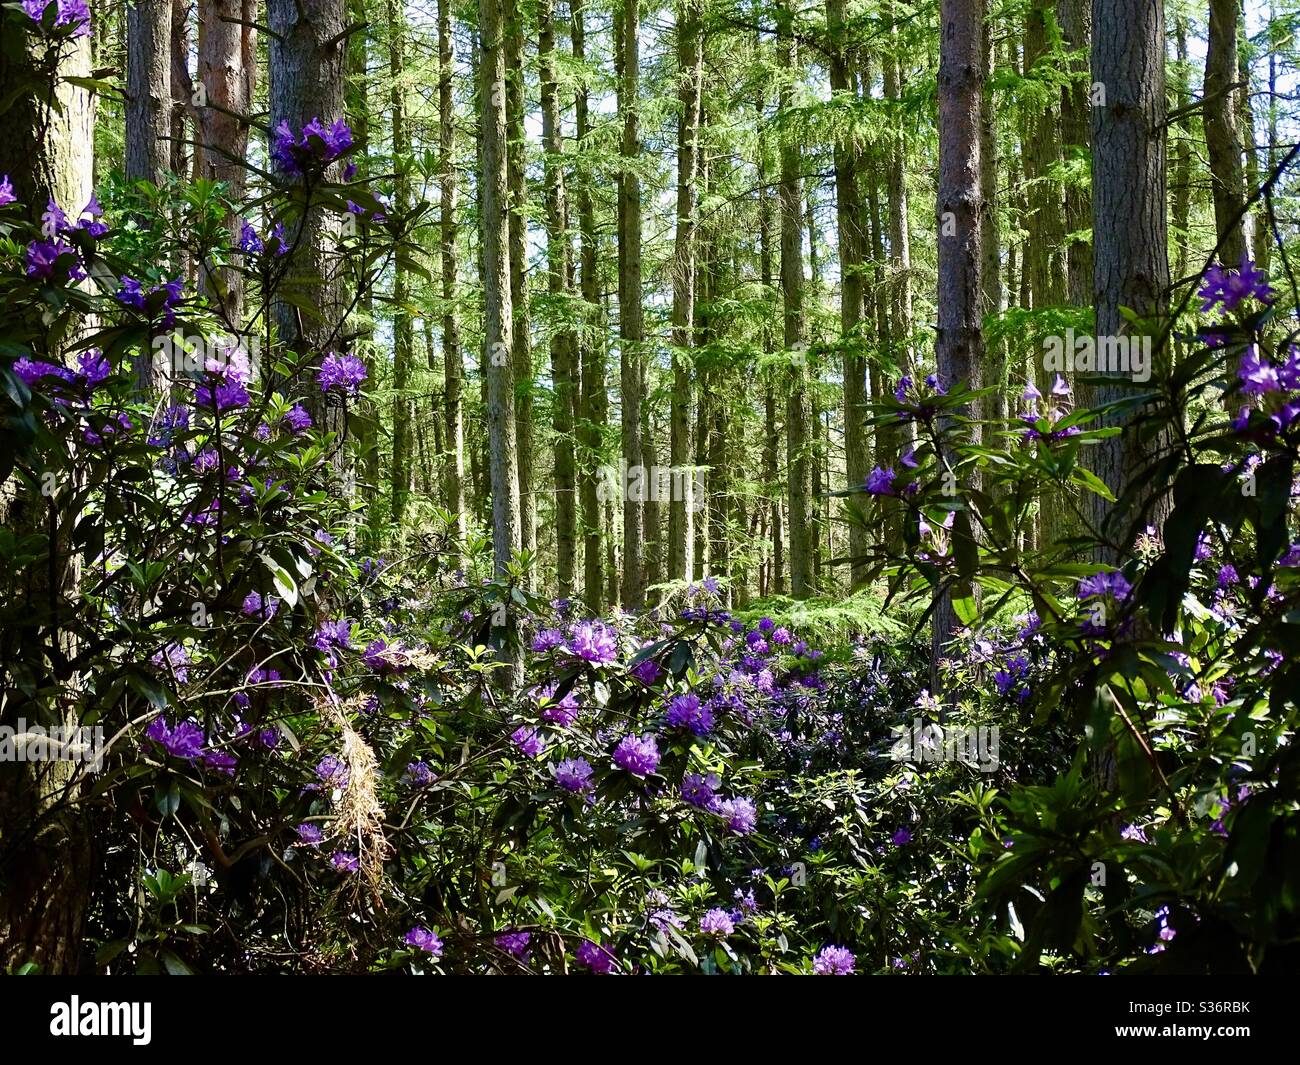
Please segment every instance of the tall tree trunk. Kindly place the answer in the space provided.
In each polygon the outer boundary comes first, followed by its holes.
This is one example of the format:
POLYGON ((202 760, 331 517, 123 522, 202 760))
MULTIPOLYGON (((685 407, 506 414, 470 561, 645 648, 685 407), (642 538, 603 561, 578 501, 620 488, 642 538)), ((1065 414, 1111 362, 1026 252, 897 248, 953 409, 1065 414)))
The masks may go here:
POLYGON ((462 406, 463 362, 456 299, 458 260, 456 233, 457 182, 453 80, 455 57, 450 15, 451 0, 437 0, 439 65, 438 91, 439 109, 439 230, 441 273, 442 322, 441 333, 444 375, 444 397, 447 432, 447 457, 445 473, 446 506, 452 513, 458 556, 466 535, 466 508, 464 486, 465 443, 462 406))
MULTIPOLYGON (((414 342, 405 264, 407 250, 399 249, 394 265, 393 304, 393 333, 394 343, 392 417, 393 450, 390 477, 393 523, 399 527, 404 518, 412 483, 410 374, 412 369, 414 342)), ((394 206, 401 216, 409 212, 411 195, 408 169, 411 146, 406 124, 404 93, 401 81, 405 66, 405 15, 396 0, 385 0, 385 15, 388 26, 391 125, 394 184, 394 206)))
POLYGON ((127 95, 125 111, 125 141, 124 172, 127 180, 158 183, 170 160, 169 141, 171 130, 170 52, 171 36, 171 0, 136 0, 127 8, 127 95))
POLYGON ((633 468, 642 464, 642 375, 641 368, 643 336, 641 246, 641 187, 636 167, 640 149, 639 116, 639 0, 622 0, 618 39, 619 109, 622 117, 621 168, 618 186, 618 273, 622 452, 633 487, 625 492, 623 507, 623 572, 622 605, 633 610, 644 604, 644 581, 643 500, 636 496, 645 489, 645 470, 640 478, 631 478, 633 468))
MULTIPOLYGON (((1189 219, 1191 194, 1191 137, 1188 118, 1184 117, 1175 127, 1178 132, 1173 154, 1171 222, 1177 247, 1175 278, 1182 280, 1188 268, 1190 251, 1189 219)), ((1189 105, 1191 100, 1190 73, 1187 34, 1187 19, 1180 11, 1175 17, 1175 41, 1174 88, 1176 109, 1181 109, 1189 105)))
MULTIPOLYGON (((999 213, 999 178, 996 109, 992 87, 995 58, 993 43, 993 25, 985 26, 982 56, 982 75, 984 83, 980 129, 981 214, 980 219, 982 264, 981 269, 982 302, 981 311, 984 316, 998 316, 1002 310, 1003 296, 1001 273, 1001 235, 999 213)), ((994 389, 984 406, 984 415, 995 421, 1005 420, 1008 414, 1007 394, 1008 380, 1005 342, 1000 339, 988 345, 986 371, 983 376, 985 386, 994 389)))
MULTIPOLYGON (((566 319, 571 312, 568 301, 573 287, 573 260, 564 165, 563 129, 557 86, 554 35, 554 0, 539 0, 539 72, 542 115, 547 229, 548 291, 557 307, 562 307, 566 319)), ((577 533, 574 434, 578 388, 576 362, 576 343, 572 329, 566 324, 554 331, 549 346, 554 399, 553 407, 557 581, 559 597, 568 599, 574 588, 577 533)))
MULTIPOLYGON (((1091 33, 1091 14, 1088 0, 1058 0, 1057 16, 1063 42, 1070 49, 1081 54, 1070 60, 1068 68, 1072 80, 1062 90, 1061 119, 1061 136, 1066 156, 1087 159, 1090 146, 1091 87, 1087 67, 1087 54, 1091 33)), ((1073 307, 1091 306, 1092 264, 1091 243, 1081 234, 1091 226, 1091 193, 1088 184, 1072 181, 1064 188, 1064 226, 1066 233, 1066 265, 1068 301, 1073 307)))
POLYGON ((524 14, 517 0, 503 0, 506 78, 507 150, 507 185, 509 201, 509 226, 512 350, 511 354, 515 385, 515 409, 519 497, 520 540, 523 550, 534 551, 536 547, 536 500, 533 467, 533 368, 528 310, 527 277, 527 217, 525 105, 524 100, 524 14))
MULTIPOLYGON (((845 475, 846 487, 865 485, 870 466, 866 418, 867 389, 863 339, 859 331, 864 305, 864 235, 862 229, 862 207, 859 183, 863 151, 858 137, 851 134, 837 138, 834 148, 834 162, 840 273, 840 315, 842 355, 845 475)), ((826 0, 827 24, 830 37, 830 85, 833 96, 848 96, 856 102, 845 27, 846 0, 826 0)), ((869 546, 861 496, 850 496, 849 553, 853 559, 864 559, 869 546)), ((864 579, 867 567, 865 561, 852 564, 851 575, 854 585, 864 579)))
MULTIPOLYGON (((781 140, 779 206, 781 237, 781 283, 783 299, 783 342, 791 362, 787 376, 786 425, 787 489, 789 516, 791 595, 796 599, 805 599, 813 590, 812 552, 809 499, 811 481, 807 402, 807 354, 804 339, 801 168, 801 149, 792 135, 786 131, 781 140)), ((779 55, 782 72, 779 107, 782 114, 789 113, 793 99, 793 82, 797 72, 797 56, 792 13, 784 3, 777 7, 779 55)))
POLYGON ((698 169, 703 50, 699 38, 701 6, 699 0, 680 0, 677 10, 678 97, 681 109, 678 124, 678 158, 675 247, 672 268, 673 301, 672 310, 672 384, 670 422, 670 461, 673 483, 669 506, 668 578, 680 580, 690 578, 694 507, 692 492, 694 479, 685 472, 690 459, 691 360, 687 353, 693 346, 692 326, 695 314, 696 238, 696 181, 698 169))
MULTIPOLYGON (((606 390, 603 333, 598 324, 601 318, 594 205, 591 194, 592 172, 584 156, 589 149, 586 139, 590 132, 588 90, 584 72, 575 91, 575 132, 579 155, 574 167, 578 174, 577 199, 580 239, 581 292, 585 314, 580 343, 581 375, 581 406, 578 437, 584 459, 580 489, 584 543, 583 593, 587 609, 596 615, 604 606, 602 539, 603 523, 599 475, 602 429, 605 423, 608 398, 606 390)), ((572 51, 576 67, 585 66, 585 26, 582 0, 570 0, 572 51)))
POLYGON ((1205 65, 1203 118, 1217 234, 1221 243, 1220 260, 1235 265, 1248 252, 1241 214, 1245 202, 1241 142, 1237 120, 1239 112, 1234 84, 1238 75, 1237 40, 1239 0, 1209 0, 1208 39, 1205 65))
MULTIPOLYGON (((270 45, 270 123, 273 131, 285 122, 296 138, 305 124, 316 117, 327 125, 344 114, 343 96, 345 56, 343 0, 267 0, 268 23, 272 34, 270 45)), ((341 222, 339 215, 323 206, 312 206, 288 233, 289 244, 296 246, 283 287, 288 295, 312 301, 320 316, 306 315, 288 299, 277 299, 273 311, 278 334, 283 344, 300 355, 318 359, 339 344, 344 309, 338 268, 341 222)), ((336 434, 333 456, 336 471, 346 479, 347 461, 343 443, 347 428, 345 406, 335 398, 313 389, 316 426, 336 434)))
MULTIPOLYGON (((256 20, 256 0, 199 0, 198 79, 202 87, 196 113, 199 126, 198 137, 202 145, 202 169, 205 177, 227 184, 229 198, 237 203, 242 199, 246 182, 245 160, 247 153, 250 127, 246 119, 251 115, 256 78, 256 30, 248 24, 256 20)), ((232 329, 240 328, 243 318, 243 274, 234 268, 214 272, 209 264, 201 272, 202 289, 219 305, 221 314, 232 329)), ((241 221, 231 212, 226 218, 229 244, 236 246, 241 221)))
POLYGON ((194 7, 189 0, 174 0, 171 7, 170 56, 170 69, 169 80, 171 104, 170 115, 169 169, 180 176, 190 171, 188 147, 185 141, 185 121, 187 113, 193 117, 193 102, 195 89, 189 73, 188 62, 190 51, 190 15, 194 7))
MULTIPOLYGON (((784 536, 778 479, 778 457, 779 442, 776 411, 777 402, 775 374, 771 371, 764 377, 764 441, 762 459, 762 475, 765 493, 771 496, 767 505, 770 512, 769 530, 772 544, 766 579, 760 594, 784 594, 784 536)), ((760 279, 765 299, 774 294, 773 256, 773 227, 772 196, 768 187, 769 172, 767 162, 768 140, 764 130, 764 101, 760 95, 756 105, 757 131, 757 149, 760 279)), ((774 349, 772 330, 765 326, 763 330, 764 352, 770 355, 774 349)))
MULTIPOLYGON (((1092 81, 1106 86, 1106 104, 1093 110, 1093 191, 1094 281, 1097 335, 1114 336, 1127 332, 1122 306, 1148 318, 1165 313, 1169 280, 1167 253, 1165 141, 1164 9, 1159 0, 1092 0, 1093 24, 1092 81)), ((1118 497, 1141 470, 1143 457, 1161 449, 1159 442, 1139 441, 1131 427, 1088 450, 1092 470, 1118 497)), ((1088 405, 1094 407, 1132 394, 1120 384, 1105 384, 1089 389, 1088 405)), ((1092 496, 1093 523, 1099 529, 1108 524, 1111 506, 1099 496, 1092 496)), ((1164 514, 1163 503, 1146 520, 1161 526, 1164 514)), ((1115 541, 1127 538, 1125 530, 1108 530, 1115 541)), ((1146 490, 1154 492, 1161 486, 1148 484, 1146 490)))
MULTIPOLYGON (((982 102, 984 7, 982 0, 940 0, 940 65, 938 83, 939 182, 938 191, 938 320, 936 359, 938 372, 950 388, 963 385, 978 389, 984 355, 981 322, 981 196, 980 129, 982 102)), ((938 661, 958 626, 952 598, 970 591, 960 585, 939 595, 933 617, 932 682, 937 686, 938 661)), ((955 516, 953 537, 973 535, 968 511, 960 510, 955 516)))
MULTIPOLYGON (((78 972, 84 938, 82 930, 96 869, 94 833, 87 808, 67 806, 78 790, 72 779, 75 762, 0 761, 0 972, 33 962, 47 975, 78 972)), ((75 640, 61 620, 78 591, 78 554, 70 548, 75 516, 68 512, 75 493, 67 489, 48 498, 11 480, 0 481, 0 526, 18 538, 45 536, 41 557, 0 585, 12 615, 24 623, 0 628, 0 688, 7 696, 0 708, 0 721, 12 728, 21 717, 30 724, 78 726, 71 697, 57 704, 25 699, 10 671, 11 664, 22 663, 29 674, 42 673, 39 690, 76 688, 80 680, 63 665, 76 653, 75 640)), ((61 80, 55 89, 58 107, 51 107, 30 90, 33 80, 44 80, 43 61, 30 53, 28 43, 6 41, 0 72, 0 172, 8 176, 29 221, 37 224, 50 199, 75 218, 91 196, 94 105, 88 91, 61 80)), ((55 70, 59 78, 90 76, 91 39, 75 38, 64 45, 55 70)), ((39 353, 58 361, 63 352, 39 353)))
POLYGON ((512 556, 521 548, 512 355, 512 305, 507 174, 507 98, 501 0, 479 0, 480 30, 479 90, 481 139, 479 204, 481 217, 484 294, 484 330, 492 517, 495 572, 503 576, 512 556))

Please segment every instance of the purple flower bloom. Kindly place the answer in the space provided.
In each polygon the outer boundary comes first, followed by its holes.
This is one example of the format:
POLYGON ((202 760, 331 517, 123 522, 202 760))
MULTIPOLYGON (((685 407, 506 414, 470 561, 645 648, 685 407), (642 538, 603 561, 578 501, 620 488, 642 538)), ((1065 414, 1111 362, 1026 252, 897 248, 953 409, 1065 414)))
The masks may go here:
POLYGON ((305 822, 298 825, 296 830, 300 841, 304 844, 310 846, 318 845, 323 839, 323 834, 321 829, 318 825, 309 822, 305 822))
POLYGON ((529 946, 531 935, 527 932, 505 932, 496 936, 494 942, 498 948, 521 960, 526 958, 529 952, 529 946))
POLYGON ((1078 598, 1083 599, 1111 595, 1118 601, 1124 601, 1132 591, 1131 586, 1120 571, 1098 573, 1081 580, 1078 587, 1078 598))
POLYGON ((579 963, 595 974, 603 975, 608 974, 613 970, 615 963, 614 956, 605 948, 589 940, 584 940, 575 953, 576 959, 579 963))
POLYGON ((614 763, 637 777, 644 777, 654 772, 658 765, 660 757, 655 736, 646 734, 639 738, 634 735, 625 736, 617 746, 613 756, 614 763))
POLYGON ((585 759, 565 759, 551 767, 552 772, 558 785, 565 790, 576 793, 592 790, 594 786, 592 780, 593 769, 585 759))
POLYGON ((692 773, 684 776, 680 788, 680 793, 683 800, 689 804, 705 810, 713 810, 717 805, 716 791, 720 785, 720 779, 716 774, 710 773, 706 775, 692 773))
POLYGON ((335 353, 330 353, 325 356, 317 372, 317 379, 321 392, 339 390, 350 396, 355 396, 360 385, 367 377, 367 371, 364 363, 360 358, 349 354, 341 356, 335 353))
POLYGON ((553 682, 538 692, 542 701, 546 704, 541 713, 541 719, 564 728, 572 726, 577 719, 579 706, 576 696, 572 690, 566 693, 563 699, 556 701, 555 696, 558 684, 553 682))
POLYGON ((293 433, 299 434, 310 428, 313 423, 310 413, 299 404, 295 404, 284 416, 283 421, 293 433))
POLYGON ((564 635, 558 628, 545 628, 536 633, 530 646, 535 653, 545 653, 564 644, 564 635))
POLYGON ((261 254, 264 250, 264 243, 250 223, 246 220, 241 220, 241 226, 238 248, 246 254, 261 254))
POLYGON ((317 764, 316 773, 322 782, 340 790, 347 789, 350 779, 350 770, 346 763, 334 756, 328 754, 317 764))
POLYGON ((903 846, 909 844, 913 839, 912 833, 906 827, 900 827, 891 838, 891 843, 895 846, 903 846))
POLYGON ((824 948, 816 955, 813 965, 814 973, 818 975, 852 975, 855 971, 856 960, 854 955, 846 948, 831 945, 824 948))
POLYGON ((1221 304, 1226 311, 1233 311, 1244 299, 1252 297, 1264 303, 1271 303, 1275 292, 1268 286, 1266 274, 1254 268, 1254 262, 1244 253, 1237 269, 1225 271, 1220 264, 1212 264, 1205 273, 1203 287, 1196 293, 1203 298, 1202 312, 1208 311, 1217 304, 1221 304))
POLYGON ((250 593, 243 599, 242 611, 246 616, 257 617, 266 620, 273 618, 278 610, 281 600, 276 596, 268 594, 264 597, 259 593, 255 591, 250 593))
POLYGON ((892 495, 896 494, 894 487, 896 476, 895 471, 891 468, 886 469, 876 465, 871 472, 866 483, 866 492, 877 496, 892 495))
POLYGON ((56 239, 47 241, 33 241, 26 247, 26 276, 53 279, 55 275, 55 268, 61 257, 72 256, 72 262, 66 266, 66 278, 70 280, 81 280, 85 275, 78 263, 75 249, 61 240, 56 239))
POLYGON ((567 647, 569 653, 595 665, 605 665, 614 661, 618 653, 618 642, 616 633, 602 622, 598 621, 579 622, 573 629, 567 647))
POLYGON ((205 738, 202 730, 195 722, 188 720, 179 721, 174 729, 170 728, 165 718, 160 716, 153 719, 146 730, 146 736, 159 744, 172 756, 187 760, 194 760, 204 754, 205 738))
POLYGON ((5 206, 17 202, 17 198, 14 191, 9 175, 4 175, 0 177, 0 206, 5 206))
POLYGON ((713 714, 707 706, 703 706, 695 693, 687 693, 673 697, 665 717, 665 722, 669 728, 688 729, 696 735, 705 735, 714 727, 713 714))
POLYGON ((424 787, 434 782, 436 777, 429 765, 421 760, 409 762, 403 777, 403 781, 415 787, 424 787))
POLYGON ((511 739, 525 756, 531 758, 537 758, 545 751, 546 745, 538 729, 525 726, 521 726, 512 733, 511 739))
POLYGON ((717 812, 727 823, 729 828, 734 832, 742 835, 751 833, 756 829, 757 811, 755 804, 747 798, 738 797, 731 799, 725 800, 718 804, 717 812))
POLYGON ((436 958, 441 957, 444 945, 440 938, 432 931, 422 926, 414 926, 405 934, 404 941, 407 945, 427 953, 436 958))
POLYGON ((663 674, 663 670, 653 658, 646 658, 632 668, 629 672, 635 679, 648 686, 654 685, 663 674))
POLYGON ((347 873, 356 873, 359 869, 359 861, 356 855, 348 852, 340 852, 333 853, 331 860, 331 864, 336 871, 347 873))
POLYGON ((700 920, 699 927, 702 934, 708 937, 721 939, 726 937, 734 932, 734 923, 728 912, 720 908, 712 908, 700 920))

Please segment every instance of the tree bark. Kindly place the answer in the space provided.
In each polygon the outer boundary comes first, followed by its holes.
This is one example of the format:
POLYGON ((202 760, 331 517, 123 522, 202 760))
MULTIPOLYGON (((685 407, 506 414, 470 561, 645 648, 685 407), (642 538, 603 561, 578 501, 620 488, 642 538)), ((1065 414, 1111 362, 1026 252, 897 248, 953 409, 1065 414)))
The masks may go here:
POLYGON ((142 180, 157 184, 168 167, 171 126, 170 56, 171 34, 171 0, 136 0, 127 9, 127 97, 125 111, 125 140, 124 173, 128 181, 142 180))
MULTIPOLYGON (((811 481, 807 402, 807 355, 804 339, 801 166, 801 149, 793 137, 787 134, 781 141, 779 205, 781 237, 780 271, 783 300, 783 341, 791 362, 787 377, 786 422, 787 489, 789 520, 791 596, 796 599, 806 599, 813 591, 812 551, 809 500, 811 481)), ((784 3, 777 7, 779 59, 783 74, 778 107, 784 115, 792 106, 792 82, 796 72, 797 47, 793 31, 793 15, 784 3)))
MULTIPOLYGON (((1167 253, 1165 142, 1164 9, 1159 0, 1092 0, 1093 23, 1092 80, 1105 86, 1106 105, 1093 108, 1093 189, 1094 285, 1097 335, 1114 337, 1129 331, 1120 307, 1130 308, 1141 317, 1158 317, 1166 311, 1169 280, 1167 253)), ((1144 454, 1160 450, 1160 441, 1139 442, 1131 426, 1122 434, 1107 438, 1088 451, 1092 470, 1118 497, 1141 470, 1144 454)), ((1118 383, 1093 386, 1085 398, 1094 407, 1132 394, 1118 383)), ((1099 529, 1108 527, 1112 506, 1095 494, 1092 498, 1093 525, 1099 529)), ((1163 505, 1145 519, 1160 527, 1164 514, 1163 505)), ((1114 542, 1127 538, 1127 531, 1109 529, 1114 542)))
POLYGON ((1241 142, 1237 119, 1238 114, 1237 91, 1233 87, 1238 74, 1237 41, 1239 0, 1209 0, 1207 51, 1205 65, 1203 118, 1217 234, 1221 244, 1219 259, 1235 266, 1248 251, 1241 212, 1245 202, 1241 142))
MULTIPOLYGON (((393 523, 399 526, 404 519, 412 482, 410 378, 413 360, 413 332, 403 248, 399 250, 394 262, 393 311, 393 333, 394 343, 392 417, 393 448, 390 478, 393 523)), ((385 15, 389 30, 391 131, 394 180, 394 205, 399 215, 409 212, 411 195, 407 170, 411 148, 406 122, 404 92, 401 81, 405 66, 405 15, 396 0, 385 0, 385 15)))
MULTIPOLYGON (((621 169, 618 186, 618 290, 620 314, 621 437, 623 457, 629 472, 642 463, 642 361, 643 327, 641 249, 641 186, 636 168, 640 149, 639 116, 639 0, 623 0, 618 37, 619 110, 622 116, 621 169)), ((625 491, 623 506, 623 566, 622 605, 631 610, 644 604, 644 579, 643 500, 638 498, 635 479, 631 491, 625 491)), ((639 482, 644 492, 644 471, 639 482)))

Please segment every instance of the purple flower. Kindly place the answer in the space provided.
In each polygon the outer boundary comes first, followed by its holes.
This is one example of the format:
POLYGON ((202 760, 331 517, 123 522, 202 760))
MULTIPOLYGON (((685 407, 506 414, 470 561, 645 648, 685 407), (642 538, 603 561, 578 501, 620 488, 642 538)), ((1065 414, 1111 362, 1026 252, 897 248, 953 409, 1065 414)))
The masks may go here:
POLYGON ((326 128, 318 117, 314 117, 303 126, 301 136, 296 138, 287 121, 280 122, 274 132, 271 155, 276 165, 285 173, 294 176, 302 175, 307 168, 316 165, 325 165, 336 159, 353 145, 353 132, 341 118, 326 128))
POLYGON ((1269 360, 1260 356, 1255 345, 1250 345, 1242 355, 1237 372, 1237 376, 1241 383, 1241 391, 1247 395, 1259 395, 1278 391, 1282 388, 1278 371, 1269 360))
POLYGON ((705 810, 713 810, 717 805, 716 791, 720 785, 720 779, 716 774, 710 773, 706 775, 692 773, 684 776, 681 783, 680 792, 682 799, 689 804, 705 810))
POLYGON ((595 665, 605 665, 614 661, 618 653, 618 642, 616 633, 602 622, 598 621, 579 622, 573 629, 567 647, 569 653, 595 665))
POLYGON ((653 686, 663 674, 663 670, 653 658, 645 658, 628 672, 636 679, 647 686, 653 686))
POLYGON ((615 963, 614 956, 605 948, 589 940, 584 940, 575 953, 576 959, 579 963, 595 974, 602 975, 608 974, 613 970, 615 963))
POLYGON ((321 624, 313 640, 313 645, 316 649, 329 654, 333 648, 351 650, 351 621, 347 619, 340 619, 335 621, 326 621, 321 624))
POLYGON ((646 734, 639 738, 634 735, 625 736, 619 743, 613 755, 614 763, 637 777, 644 777, 654 772, 658 765, 660 757, 655 736, 646 734))
POLYGON ((347 873, 356 873, 359 869, 359 861, 356 855, 346 852, 334 852, 331 858, 331 864, 336 871, 347 873))
POLYGON ((364 363, 360 358, 349 354, 341 356, 335 353, 330 353, 325 356, 317 372, 317 379, 320 390, 324 392, 339 390, 350 396, 355 396, 360 385, 367 377, 367 371, 364 363))
POLYGON ((350 770, 346 763, 334 756, 328 754, 318 764, 316 768, 316 774, 322 782, 340 790, 347 789, 350 779, 350 770))
POLYGON ((313 423, 310 413, 299 404, 295 404, 284 416, 283 421, 293 433, 299 434, 310 428, 313 423))
POLYGON ((246 219, 241 221, 241 228, 238 243, 239 249, 247 254, 261 254, 264 250, 264 243, 250 223, 246 219))
POLYGON ((318 825, 308 822, 304 822, 297 826, 296 831, 300 841, 304 844, 310 846, 318 845, 323 840, 323 834, 321 829, 318 825))
POLYGON ((891 838, 891 843, 895 846, 903 846, 909 844, 913 839, 912 833, 906 827, 900 827, 891 838))
POLYGON ((815 975, 852 975, 855 971, 856 960, 854 955, 846 948, 831 945, 824 948, 816 955, 813 964, 813 970, 815 975))
POLYGON ((896 474, 892 467, 887 469, 877 466, 869 474, 866 484, 866 489, 868 493, 876 496, 895 495, 894 483, 896 478, 896 474))
POLYGON ((756 829, 757 811, 755 804, 747 798, 740 797, 726 800, 718 804, 717 812, 727 823, 729 828, 734 832, 742 835, 751 833, 756 829))
POLYGON ((558 785, 566 791, 580 793, 592 790, 594 786, 592 782, 593 769, 584 758, 564 760, 552 766, 551 770, 558 785))
POLYGON ((90 199, 81 213, 77 223, 77 228, 86 232, 93 238, 97 239, 105 235, 108 231, 108 226, 101 221, 103 211, 95 193, 92 192, 90 199))
POLYGON ((1233 311, 1244 299, 1252 297, 1263 303, 1271 303, 1275 292, 1268 286, 1266 274, 1254 268, 1254 262, 1244 253, 1237 269, 1225 271, 1220 264, 1213 264, 1205 271, 1202 288, 1196 293, 1205 300, 1201 308, 1202 312, 1208 311, 1217 304, 1221 304, 1225 311, 1233 311))
POLYGON ((714 726, 713 714, 708 707, 702 705, 698 696, 692 692, 673 697, 665 717, 665 722, 669 728, 687 729, 699 736, 707 734, 714 726))
POLYGON ((406 783, 418 788, 427 786, 435 781, 436 777, 429 765, 421 760, 409 762, 401 780, 406 783))
POLYGON ((525 726, 521 726, 512 733, 511 739, 525 756, 531 758, 537 758, 546 750, 546 744, 538 729, 525 726))
POLYGON ((532 650, 536 653, 545 653, 564 644, 564 635, 558 628, 546 628, 539 631, 534 635, 531 645, 532 650))
POLYGON ((414 926, 406 934, 404 938, 405 944, 427 953, 436 958, 441 957, 444 945, 440 938, 432 931, 422 926, 414 926))
POLYGON ((576 696, 572 690, 566 693, 563 699, 556 701, 555 696, 558 684, 554 682, 539 691, 540 699, 546 704, 541 713, 541 719, 564 728, 572 726, 577 719, 579 706, 576 696))
POLYGON ((728 912, 720 908, 712 908, 700 920, 699 927, 702 934, 708 937, 721 939, 726 937, 734 932, 734 923, 728 912))
POLYGON ((0 206, 5 206, 17 202, 17 198, 14 192, 13 186, 8 175, 0 176, 0 206))
POLYGON ((205 738, 203 731, 195 722, 188 720, 179 721, 174 729, 170 728, 165 718, 160 716, 153 719, 146 730, 146 736, 163 747, 172 756, 191 761, 204 754, 205 738))
POLYGON ((526 958, 529 952, 529 946, 531 935, 527 932, 505 932, 496 936, 494 942, 498 948, 521 960, 526 958))
POLYGON ((242 605, 242 612, 247 616, 268 620, 274 617, 282 601, 276 596, 267 594, 264 598, 260 593, 255 591, 249 593, 244 599, 242 605))
POLYGON ((56 239, 47 241, 33 241, 26 247, 26 276, 53 279, 55 275, 55 268, 61 257, 72 256, 72 262, 67 265, 65 276, 70 280, 81 280, 85 275, 77 262, 75 249, 61 240, 56 239))
POLYGON ((1131 586, 1120 571, 1098 573, 1081 580, 1078 587, 1078 598, 1083 599, 1111 595, 1118 601, 1124 601, 1132 591, 1131 586))

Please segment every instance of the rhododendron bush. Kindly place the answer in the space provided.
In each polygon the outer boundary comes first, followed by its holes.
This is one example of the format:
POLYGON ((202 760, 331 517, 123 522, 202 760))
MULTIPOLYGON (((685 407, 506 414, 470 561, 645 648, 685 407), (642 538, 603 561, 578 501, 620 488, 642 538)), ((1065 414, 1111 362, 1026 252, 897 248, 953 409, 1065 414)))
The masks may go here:
MULTIPOLYGON (((1003 418, 980 391, 931 373, 899 373, 873 406, 869 424, 905 443, 846 495, 871 544, 855 594, 837 605, 730 596, 727 576, 663 582, 643 608, 595 612, 551 592, 530 552, 495 566, 489 539, 432 506, 404 525, 373 520, 357 490, 359 438, 373 432, 369 369, 353 334, 286 342, 275 310, 303 303, 289 276, 314 211, 337 220, 359 303, 411 237, 424 208, 393 205, 385 181, 358 175, 365 144, 341 116, 263 127, 270 155, 240 198, 216 181, 140 186, 111 177, 84 203, 25 204, 0 174, 0 603, 0 710, 11 750, 46 750, 0 768, 41 782, 0 841, 0 886, 19 901, 76 895, 77 969, 111 973, 949 974, 1293 971, 1300 893, 1300 755, 1295 742, 1300 640, 1300 536, 1294 504, 1300 401, 1294 284, 1250 261, 1207 264, 1193 302, 1169 319, 1131 323, 1153 339, 1158 372, 1117 400, 1095 404, 1088 375, 1026 388, 1003 418), (1145 463, 1118 492, 1085 461, 1123 433, 1143 440, 1145 463), (102 729, 93 759, 58 760, 68 745, 31 729, 102 729), (237 271, 249 295, 246 321, 223 318, 215 274, 237 271), (65 855, 47 885, 25 884, 19 856, 38 848, 65 855), (1025 534, 1045 505, 1060 508, 1062 536, 1047 543, 1025 534), (943 610, 958 618, 956 641, 932 649, 928 625, 943 610)), ((41 34, 80 34, 84 4, 22 5, 41 34)), ((11 971, 39 971, 40 961, 14 956, 11 971)))

